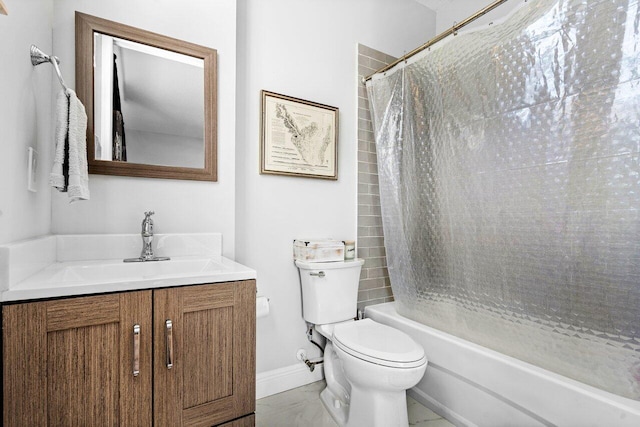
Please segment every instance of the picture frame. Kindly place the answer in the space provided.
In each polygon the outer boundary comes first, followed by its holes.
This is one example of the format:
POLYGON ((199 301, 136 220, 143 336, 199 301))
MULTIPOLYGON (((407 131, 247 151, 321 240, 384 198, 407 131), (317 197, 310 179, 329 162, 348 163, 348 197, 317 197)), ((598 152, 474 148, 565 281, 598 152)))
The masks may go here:
POLYGON ((263 90, 261 90, 261 121, 260 174, 269 174, 334 180, 338 180, 338 159, 337 155, 338 145, 339 113, 338 108, 263 90))

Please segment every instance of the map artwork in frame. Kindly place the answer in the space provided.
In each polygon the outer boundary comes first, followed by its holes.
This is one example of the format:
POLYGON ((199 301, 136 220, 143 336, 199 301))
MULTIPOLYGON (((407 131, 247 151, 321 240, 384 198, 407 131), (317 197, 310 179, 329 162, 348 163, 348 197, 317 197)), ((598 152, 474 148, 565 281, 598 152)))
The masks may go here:
POLYGON ((262 90, 261 95, 262 104, 261 113, 261 128, 260 173, 337 180, 337 153, 339 108, 324 105, 262 90))

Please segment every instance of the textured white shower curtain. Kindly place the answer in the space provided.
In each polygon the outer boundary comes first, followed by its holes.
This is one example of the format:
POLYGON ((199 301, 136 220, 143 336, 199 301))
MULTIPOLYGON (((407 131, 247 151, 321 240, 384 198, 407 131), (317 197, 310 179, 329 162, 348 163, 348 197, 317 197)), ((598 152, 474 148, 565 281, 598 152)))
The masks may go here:
POLYGON ((376 77, 368 84, 377 148, 385 242, 392 287, 400 313, 410 318, 591 385, 633 399, 640 399, 640 12, 637 0, 533 0, 500 24, 451 38, 400 70, 376 77))

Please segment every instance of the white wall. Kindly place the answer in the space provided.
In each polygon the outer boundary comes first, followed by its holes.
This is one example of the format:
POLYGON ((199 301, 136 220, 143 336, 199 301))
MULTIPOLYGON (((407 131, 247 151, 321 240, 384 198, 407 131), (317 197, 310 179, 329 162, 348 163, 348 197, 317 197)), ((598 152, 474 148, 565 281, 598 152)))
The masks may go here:
POLYGON ((31 44, 35 44, 48 54, 52 49, 51 26, 53 14, 53 0, 21 0, 17 1, 5 1, 9 14, 0 16, 0 143, 0 244, 49 233, 51 222, 50 191, 47 186, 48 172, 46 165, 51 163, 53 148, 53 124, 51 115, 53 79, 54 71, 51 65, 45 64, 35 67, 31 66, 29 51, 31 44), (39 168, 37 178, 37 194, 27 191, 27 147, 32 147, 38 151, 39 168))
POLYGON ((258 270, 258 290, 271 298, 271 315, 258 321, 257 340, 257 371, 261 373, 296 364, 295 353, 298 348, 306 348, 311 357, 319 353, 306 341, 298 273, 292 261, 292 239, 299 237, 331 237, 343 240, 356 238, 357 174, 357 42, 394 55, 400 55, 421 44, 433 35, 435 25, 433 12, 412 0, 273 0, 269 1, 247 0, 238 2, 237 180, 236 213, 237 260, 258 270), (339 178, 338 182, 322 180, 264 175, 259 175, 259 151, 260 93, 262 89, 338 107, 340 112, 339 147, 339 178))
POLYGON ((63 59, 62 70, 69 85, 75 87, 75 65, 74 61, 75 43, 74 11, 79 11, 179 39, 214 48, 218 51, 218 183, 90 175, 91 201, 69 205, 65 195, 55 194, 52 201, 52 232, 57 233, 139 233, 144 210, 155 210, 155 231, 159 233, 186 232, 221 232, 223 236, 223 254, 233 258, 235 247, 235 127, 236 47, 236 0, 187 0, 179 2, 167 0, 116 0, 100 1, 78 0, 55 0, 53 33, 55 52, 63 59))
MULTIPOLYGON (((484 7, 492 3, 492 0, 485 0, 481 1, 475 0, 416 0, 436 11, 436 30, 438 34, 453 26, 454 22, 459 23, 484 7)), ((526 0, 509 0, 498 7, 472 23, 466 28, 472 28, 486 25, 495 20, 497 20, 524 4, 526 0)))

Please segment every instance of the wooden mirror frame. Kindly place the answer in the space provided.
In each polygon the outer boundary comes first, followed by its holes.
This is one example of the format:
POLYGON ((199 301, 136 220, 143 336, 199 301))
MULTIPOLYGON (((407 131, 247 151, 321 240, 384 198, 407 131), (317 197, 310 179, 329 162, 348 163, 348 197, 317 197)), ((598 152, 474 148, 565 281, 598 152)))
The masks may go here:
POLYGON ((217 181, 217 50, 201 46, 82 13, 75 12, 76 50, 76 93, 85 106, 87 117, 87 149, 89 174, 95 174, 208 181, 217 181), (204 59, 204 168, 193 168, 153 165, 101 160, 95 160, 94 119, 94 74, 93 61, 94 32, 108 35, 194 57, 204 59))

